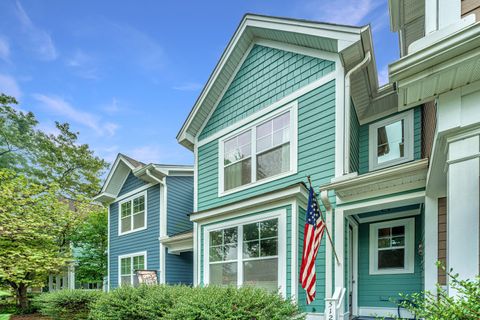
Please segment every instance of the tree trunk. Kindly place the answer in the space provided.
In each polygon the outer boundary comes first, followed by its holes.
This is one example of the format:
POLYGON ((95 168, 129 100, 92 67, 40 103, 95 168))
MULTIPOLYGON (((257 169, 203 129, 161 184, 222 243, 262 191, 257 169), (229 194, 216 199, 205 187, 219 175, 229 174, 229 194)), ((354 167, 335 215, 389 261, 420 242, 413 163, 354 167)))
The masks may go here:
POLYGON ((27 287, 25 284, 21 283, 18 285, 17 294, 17 298, 18 304, 22 310, 26 310, 28 308, 28 304, 27 287))

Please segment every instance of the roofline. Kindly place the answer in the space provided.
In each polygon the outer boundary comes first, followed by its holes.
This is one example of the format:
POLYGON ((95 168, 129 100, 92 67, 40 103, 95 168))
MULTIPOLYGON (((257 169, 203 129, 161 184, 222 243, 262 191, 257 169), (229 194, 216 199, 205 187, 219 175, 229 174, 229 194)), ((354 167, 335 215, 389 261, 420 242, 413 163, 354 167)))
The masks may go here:
POLYGON ((247 13, 243 17, 233 35, 230 39, 221 56, 210 75, 200 94, 197 98, 194 104, 176 137, 177 141, 189 149, 192 149, 182 142, 184 140, 195 140, 192 136, 187 133, 187 129, 204 100, 209 91, 211 86, 216 79, 218 74, 221 70, 238 40, 244 32, 250 21, 255 22, 267 22, 286 25, 291 25, 300 26, 318 29, 325 29, 330 31, 334 31, 359 35, 364 31, 365 26, 350 26, 337 24, 317 22, 309 20, 298 19, 270 16, 247 13))

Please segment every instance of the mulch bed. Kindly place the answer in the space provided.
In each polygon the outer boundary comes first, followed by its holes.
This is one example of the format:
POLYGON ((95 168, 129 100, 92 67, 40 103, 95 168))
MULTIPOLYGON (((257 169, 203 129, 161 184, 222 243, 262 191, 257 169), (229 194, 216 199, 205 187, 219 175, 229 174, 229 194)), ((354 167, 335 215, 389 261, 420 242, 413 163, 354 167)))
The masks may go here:
POLYGON ((11 320, 51 320, 51 318, 37 314, 30 314, 28 315, 12 315, 10 319, 11 320))

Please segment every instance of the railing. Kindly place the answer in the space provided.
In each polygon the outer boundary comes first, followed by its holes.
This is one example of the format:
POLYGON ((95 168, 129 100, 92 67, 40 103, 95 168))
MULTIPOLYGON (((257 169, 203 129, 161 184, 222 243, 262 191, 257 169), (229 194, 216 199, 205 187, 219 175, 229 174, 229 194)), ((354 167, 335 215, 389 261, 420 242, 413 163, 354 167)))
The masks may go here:
POLYGON ((345 295, 346 289, 341 287, 337 287, 332 297, 330 298, 326 298, 325 301, 326 301, 325 318, 327 320, 335 320, 339 319, 338 315, 338 311, 342 305, 345 295))

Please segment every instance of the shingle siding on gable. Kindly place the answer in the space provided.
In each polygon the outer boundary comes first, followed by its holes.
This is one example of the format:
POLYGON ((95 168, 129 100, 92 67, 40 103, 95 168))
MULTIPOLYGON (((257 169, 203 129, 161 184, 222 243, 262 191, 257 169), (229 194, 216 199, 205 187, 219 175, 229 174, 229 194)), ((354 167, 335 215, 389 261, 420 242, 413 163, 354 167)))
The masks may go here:
POLYGON ((189 215, 193 210, 193 177, 189 176, 169 176, 167 179, 167 234, 170 235, 190 230, 194 227, 191 221, 190 223, 189 215))
MULTIPOLYGON (((147 229, 120 236, 118 236, 118 202, 115 202, 110 205, 110 241, 109 245, 110 263, 109 269, 110 273, 110 288, 114 288, 118 286, 118 256, 143 251, 147 251, 147 268, 150 270, 159 270, 160 263, 159 258, 160 249, 159 242, 159 232, 160 192, 159 185, 158 184, 147 189, 147 229)), ((133 179, 127 179, 122 190, 127 190, 131 191, 138 187, 138 183, 137 178, 132 175, 133 179)))
POLYGON ((333 71, 336 63, 330 61, 267 47, 255 45, 252 49, 216 108, 199 137, 200 141, 218 131, 229 126, 263 108, 270 105, 284 97, 333 71))
POLYGON ((298 101, 298 169, 296 174, 256 186, 218 198, 218 139, 199 147, 198 152, 198 210, 202 210, 244 199, 266 192, 280 188, 299 182, 305 182, 305 176, 310 175, 315 187, 328 183, 334 175, 335 161, 335 81, 331 81, 326 84, 300 97, 298 101))

